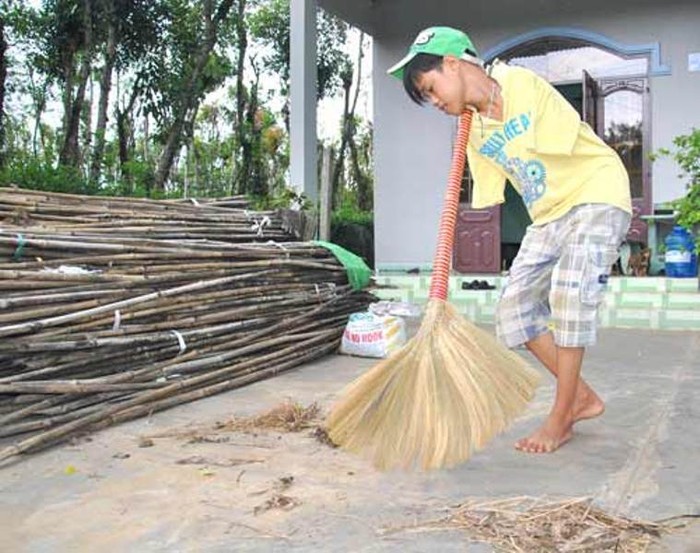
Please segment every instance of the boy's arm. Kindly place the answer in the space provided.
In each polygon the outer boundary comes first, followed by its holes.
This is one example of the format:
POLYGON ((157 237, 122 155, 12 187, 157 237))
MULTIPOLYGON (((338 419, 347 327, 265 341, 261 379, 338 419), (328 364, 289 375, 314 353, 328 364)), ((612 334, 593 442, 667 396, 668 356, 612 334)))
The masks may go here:
POLYGON ((474 184, 472 192, 471 208, 475 209, 480 209, 490 207, 505 202, 505 177, 499 172, 489 165, 470 143, 467 148, 467 156, 468 164, 474 184))

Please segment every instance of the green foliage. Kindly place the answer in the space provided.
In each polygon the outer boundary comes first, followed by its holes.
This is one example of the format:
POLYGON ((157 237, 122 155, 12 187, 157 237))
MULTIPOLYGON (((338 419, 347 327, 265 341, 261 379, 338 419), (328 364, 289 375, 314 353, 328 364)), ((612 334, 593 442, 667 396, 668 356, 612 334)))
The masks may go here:
POLYGON ((15 157, 0 173, 0 186, 16 185, 22 188, 55 192, 81 194, 93 194, 98 191, 76 168, 65 166, 56 167, 44 161, 31 158, 22 159, 15 157))
POLYGON ((287 209, 295 206, 299 206, 304 210, 312 210, 312 204, 303 193, 299 193, 295 190, 287 187, 283 187, 273 193, 265 196, 254 196, 250 198, 250 205, 252 210, 264 210, 287 209))
POLYGON ((608 144, 619 144, 623 143, 632 144, 641 144, 643 139, 642 122, 640 121, 633 124, 612 122, 605 132, 605 139, 608 144))
MULTIPOLYGON (((144 112, 152 116, 161 127, 158 136, 162 139, 167 133, 168 127, 184 99, 182 96, 185 84, 193 70, 195 57, 204 39, 203 3, 178 0, 167 0, 159 2, 161 9, 147 15, 151 17, 160 16, 161 20, 158 24, 159 33, 154 42, 145 44, 146 48, 140 51, 141 56, 133 62, 137 70, 137 87, 142 98, 144 112)), ((226 55, 214 51, 209 56, 203 71, 192 93, 199 99, 222 84, 225 78, 231 75, 233 66, 226 55)), ((153 24, 148 17, 144 15, 147 29, 153 24)))
POLYGON ((269 71, 278 74, 283 88, 281 93, 288 94, 288 88, 290 68, 290 36, 289 27, 290 23, 289 0, 272 0, 261 4, 259 9, 254 12, 249 19, 250 31, 252 36, 268 46, 270 51, 265 56, 263 60, 269 71))
POLYGON ((334 211, 331 218, 331 241, 362 257, 370 267, 374 267, 374 236, 373 213, 359 210, 355 205, 347 203, 339 209, 334 211))
POLYGON ((346 203, 332 213, 331 220, 332 224, 336 225, 343 224, 357 224, 372 227, 374 218, 373 217, 373 212, 369 211, 361 211, 351 204, 346 203))
POLYGON ((317 78, 319 84, 318 97, 323 98, 336 92, 342 83, 339 69, 347 65, 350 61, 343 48, 347 40, 348 27, 346 23, 321 9, 318 13, 317 28, 317 38, 318 58, 317 69, 318 73, 317 78))
POLYGON ((700 129, 693 128, 690 134, 676 136, 673 141, 676 151, 661 149, 656 157, 661 156, 671 155, 681 168, 682 172, 678 177, 686 180, 688 192, 686 196, 672 203, 678 214, 678 223, 691 231, 696 230, 696 249, 700 251, 700 234, 696 229, 700 228, 700 129))
MULTIPOLYGON (((114 0, 85 3, 81 0, 39 0, 35 2, 0 1, 0 12, 8 39, 8 70, 4 125, 4 168, 0 173, 0 184, 71 193, 151 197, 209 197, 254 192, 253 208, 270 209, 302 204, 304 209, 313 210, 312 202, 286 188, 290 159, 287 105, 273 112, 274 101, 289 93, 289 0, 247 0, 243 24, 249 39, 240 84, 244 90, 242 106, 235 95, 221 96, 238 72, 239 15, 237 3, 218 25, 212 50, 201 48, 206 43, 204 8, 209 4, 215 12, 232 7, 228 1, 196 2, 189 0, 114 0), (95 114, 101 95, 100 81, 107 66, 108 38, 116 50, 107 99, 108 118, 105 129, 97 129, 95 114), (76 155, 70 158, 75 167, 58 164, 66 141, 67 127, 77 139, 76 155), (89 61, 87 94, 83 102, 77 102, 83 60, 89 61), (173 164, 166 170, 159 170, 165 144, 174 144, 173 164), (281 89, 267 91, 263 71, 279 76, 281 89), (69 117, 80 126, 67 126, 69 117), (84 10, 90 6, 90 24, 84 10), (104 137, 103 150, 95 146, 104 137)), ((372 128, 356 121, 356 155, 346 165, 338 196, 343 207, 334 216, 335 221, 371 226, 372 128)), ((320 9, 317 18, 318 48, 318 98, 335 94, 350 75, 350 61, 345 52, 349 26, 320 9)))
MULTIPOLYGON (((251 34, 270 49, 269 54, 265 56, 264 61, 268 71, 280 77, 281 93, 286 96, 289 92, 290 60, 290 0, 272 0, 261 3, 260 7, 250 16, 249 21, 251 34)), ((333 95, 341 86, 340 70, 349 60, 343 49, 347 38, 348 24, 319 8, 317 16, 317 97, 321 99, 333 95)))
POLYGON ((155 194, 163 194, 163 192, 154 190, 155 174, 153 165, 138 159, 126 161, 122 167, 122 178, 103 188, 105 195, 119 195, 141 197, 149 197, 156 198, 155 194))

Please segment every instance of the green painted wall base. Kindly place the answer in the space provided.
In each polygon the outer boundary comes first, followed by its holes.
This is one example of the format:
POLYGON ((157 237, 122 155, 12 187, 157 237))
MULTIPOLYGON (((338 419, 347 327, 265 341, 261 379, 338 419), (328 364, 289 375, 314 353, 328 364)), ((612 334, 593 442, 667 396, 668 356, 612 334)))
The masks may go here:
MULTIPOLYGON (((604 301, 600 308, 599 319, 600 327, 657 329, 664 330, 700 330, 700 293, 698 289, 698 279, 678 279, 659 277, 638 278, 630 277, 611 277, 604 301)), ((466 317, 475 322, 490 324, 494 322, 495 308, 506 277, 487 275, 461 275, 450 277, 449 299, 466 317), (474 280, 482 280, 497 287, 493 290, 462 290, 462 282, 468 283, 474 280)), ((430 275, 388 275, 377 275, 375 294, 382 299, 403 301, 421 305, 427 303, 430 281, 430 275)))

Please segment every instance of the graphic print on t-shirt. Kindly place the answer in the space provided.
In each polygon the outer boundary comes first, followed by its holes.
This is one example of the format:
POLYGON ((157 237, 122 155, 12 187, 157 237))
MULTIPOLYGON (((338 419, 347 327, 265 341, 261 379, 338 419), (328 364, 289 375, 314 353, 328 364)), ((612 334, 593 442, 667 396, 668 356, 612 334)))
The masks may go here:
POLYGON ((544 195, 547 189, 546 174, 546 168, 540 160, 524 160, 519 157, 508 157, 505 148, 512 141, 528 132, 531 126, 531 114, 527 112, 511 118, 503 125, 503 129, 494 132, 479 149, 479 153, 492 160, 502 167, 512 181, 519 185, 524 203, 529 210, 534 203, 544 195))

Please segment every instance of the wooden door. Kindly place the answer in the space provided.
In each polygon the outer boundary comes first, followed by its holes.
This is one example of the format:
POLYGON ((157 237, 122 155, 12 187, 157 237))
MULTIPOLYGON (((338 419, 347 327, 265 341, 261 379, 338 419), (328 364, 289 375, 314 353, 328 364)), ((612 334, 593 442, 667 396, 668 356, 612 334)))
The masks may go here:
POLYGON ((472 209, 470 203, 462 203, 459 207, 456 230, 453 266, 454 270, 460 273, 472 273, 495 274, 500 273, 501 255, 500 224, 500 206, 478 210, 472 209))
POLYGON ((603 118, 602 110, 605 104, 598 101, 600 94, 598 84, 586 70, 582 70, 582 110, 581 117, 583 121, 587 122, 596 133, 598 132, 598 124, 603 118))
POLYGON ((651 169, 649 160, 650 138, 650 111, 649 90, 646 79, 642 77, 608 78, 595 81, 584 71, 583 82, 584 120, 591 122, 596 133, 619 154, 629 175, 633 210, 631 227, 627 236, 627 240, 647 244, 648 228, 646 222, 640 216, 652 214, 651 179, 651 169))

